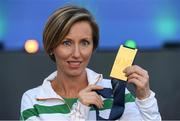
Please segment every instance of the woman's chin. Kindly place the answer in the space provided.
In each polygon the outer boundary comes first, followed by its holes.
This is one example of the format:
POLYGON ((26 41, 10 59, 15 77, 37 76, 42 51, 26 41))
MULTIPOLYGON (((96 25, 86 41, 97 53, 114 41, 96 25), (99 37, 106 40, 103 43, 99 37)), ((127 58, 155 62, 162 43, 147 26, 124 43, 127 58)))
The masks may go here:
POLYGON ((84 70, 78 69, 74 70, 70 70, 68 73, 68 75, 72 77, 81 76, 84 70))

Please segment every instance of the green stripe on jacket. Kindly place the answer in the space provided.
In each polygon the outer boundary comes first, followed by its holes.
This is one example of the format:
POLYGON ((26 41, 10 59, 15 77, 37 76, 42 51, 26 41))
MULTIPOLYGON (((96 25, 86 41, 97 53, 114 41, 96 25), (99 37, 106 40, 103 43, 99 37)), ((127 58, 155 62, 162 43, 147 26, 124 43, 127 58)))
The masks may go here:
MULTIPOLYGON (((36 116, 37 116, 38 118, 39 114, 44 114, 59 113, 66 114, 70 113, 70 109, 68 108, 67 104, 58 105, 52 106, 47 106, 35 104, 33 107, 33 108, 25 110, 21 113, 21 118, 19 119, 23 120, 23 119, 25 120, 29 118, 29 117, 36 116)), ((99 110, 103 110, 110 109, 112 106, 113 100, 111 99, 108 99, 104 100, 104 107, 101 109, 99 110)), ((134 96, 130 93, 129 93, 125 95, 125 103, 132 102, 136 101, 135 100, 134 96)), ((65 99, 66 103, 68 103, 69 107, 72 108, 72 106, 76 101, 77 103, 77 99, 73 98, 74 99, 65 99)), ((95 110, 92 106, 90 110, 92 110, 90 111, 95 110)))

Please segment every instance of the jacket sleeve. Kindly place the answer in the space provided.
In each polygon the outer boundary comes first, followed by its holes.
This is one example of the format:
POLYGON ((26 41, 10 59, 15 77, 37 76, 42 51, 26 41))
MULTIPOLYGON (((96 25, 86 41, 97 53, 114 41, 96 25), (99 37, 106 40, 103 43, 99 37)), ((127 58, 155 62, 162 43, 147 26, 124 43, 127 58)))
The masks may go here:
POLYGON ((29 121, 38 121, 41 119, 39 119, 37 111, 33 108, 33 104, 32 100, 28 95, 27 93, 24 93, 22 97, 21 104, 20 119, 21 120, 26 121, 24 120, 29 121))
POLYGON ((143 120, 146 121, 160 121, 162 120, 159 112, 158 107, 157 101, 155 97, 155 94, 152 90, 151 93, 149 97, 143 100, 138 100, 140 99, 136 98, 135 102, 137 106, 138 107, 143 120))
POLYGON ((90 109, 91 108, 83 104, 78 100, 77 103, 74 104, 72 108, 71 114, 70 115, 71 121, 86 121, 88 118, 89 113, 90 109))

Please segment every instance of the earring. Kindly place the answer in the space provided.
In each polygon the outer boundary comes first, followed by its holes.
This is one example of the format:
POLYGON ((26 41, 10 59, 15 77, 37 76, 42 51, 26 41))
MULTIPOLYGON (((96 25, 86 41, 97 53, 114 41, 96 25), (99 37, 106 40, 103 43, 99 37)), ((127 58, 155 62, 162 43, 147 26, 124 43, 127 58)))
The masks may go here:
POLYGON ((52 52, 48 54, 51 56, 54 54, 52 52))

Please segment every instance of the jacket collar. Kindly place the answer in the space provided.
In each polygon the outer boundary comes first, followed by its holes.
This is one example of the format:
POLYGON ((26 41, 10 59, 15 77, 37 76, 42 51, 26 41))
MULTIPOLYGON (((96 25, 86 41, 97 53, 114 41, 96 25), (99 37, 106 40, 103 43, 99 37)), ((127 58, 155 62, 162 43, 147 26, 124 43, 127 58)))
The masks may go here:
MULTIPOLYGON (((55 99, 58 99, 63 100, 63 98, 56 93, 53 89, 51 85, 51 81, 57 76, 57 71, 55 71, 46 78, 44 79, 43 83, 40 88, 40 90, 37 94, 36 99, 39 100, 55 99)), ((88 82, 89 86, 91 84, 96 84, 103 79, 102 74, 99 74, 87 68, 86 69, 88 82)))

